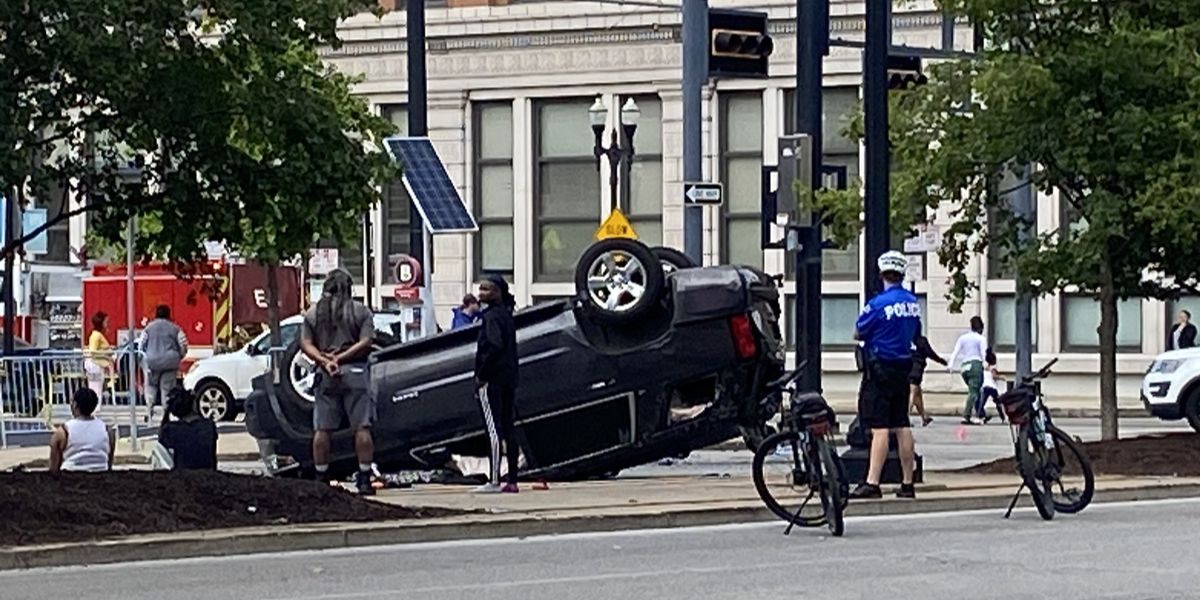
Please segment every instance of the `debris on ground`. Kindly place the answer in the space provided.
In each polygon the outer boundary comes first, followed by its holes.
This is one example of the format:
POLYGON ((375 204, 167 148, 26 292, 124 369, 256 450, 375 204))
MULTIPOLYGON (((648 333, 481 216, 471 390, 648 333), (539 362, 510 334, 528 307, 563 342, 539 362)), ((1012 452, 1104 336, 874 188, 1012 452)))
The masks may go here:
POLYGON ((262 525, 433 518, 463 513, 442 508, 404 507, 369 501, 323 483, 299 480, 257 477, 209 471, 148 472, 144 471, 119 471, 99 474, 67 473, 53 475, 45 472, 0 473, 0 533, 0 546, 80 541, 134 535, 262 525))
MULTIPOLYGON (((1200 434, 1187 432, 1122 439, 1090 442, 1082 444, 1083 451, 1089 460, 1096 475, 1167 476, 1200 476, 1200 434)), ((1015 464, 1012 456, 962 469, 961 472, 980 474, 1009 474, 1015 472, 1015 464)))

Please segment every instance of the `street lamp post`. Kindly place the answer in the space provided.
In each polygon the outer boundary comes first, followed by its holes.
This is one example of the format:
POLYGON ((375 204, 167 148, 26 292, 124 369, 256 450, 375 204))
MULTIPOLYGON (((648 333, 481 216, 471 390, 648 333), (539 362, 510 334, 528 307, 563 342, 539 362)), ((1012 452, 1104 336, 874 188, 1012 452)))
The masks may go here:
MULTIPOLYGON (((127 220, 126 243, 126 315, 128 333, 126 350, 128 385, 128 398, 130 410, 130 432, 132 449, 136 452, 139 448, 137 421, 136 377, 137 361, 135 338, 135 278, 134 274, 135 252, 136 217, 132 216, 127 220)), ((118 169, 118 176, 123 184, 131 186, 142 184, 142 164, 135 163, 118 169)), ((151 417, 154 410, 150 407, 151 417)))
POLYGON ((601 157, 607 157, 610 167, 610 175, 609 180, 612 209, 621 208, 619 189, 619 172, 623 163, 627 167, 632 163, 634 155, 634 146, 633 141, 640 115, 640 109, 632 98, 628 99, 620 111, 620 127, 623 133, 624 145, 622 145, 617 129, 612 129, 608 147, 603 147, 603 136, 608 117, 608 110, 599 95, 589 110, 589 119, 594 135, 594 146, 593 151, 598 172, 601 167, 601 157))

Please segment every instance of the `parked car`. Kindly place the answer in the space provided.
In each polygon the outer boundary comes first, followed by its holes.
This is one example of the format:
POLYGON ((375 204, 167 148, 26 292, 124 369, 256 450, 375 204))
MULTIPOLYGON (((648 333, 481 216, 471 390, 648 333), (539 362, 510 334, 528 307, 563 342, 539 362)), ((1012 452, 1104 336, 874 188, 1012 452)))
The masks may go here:
POLYGON ((1192 428, 1200 433, 1200 347, 1165 352, 1158 356, 1150 367, 1143 380, 1140 395, 1144 406, 1151 415, 1164 420, 1187 419, 1192 428))
MULTIPOLYGON (((271 343, 270 332, 264 332, 237 351, 216 355, 196 361, 184 375, 184 387, 196 394, 202 415, 217 421, 230 421, 243 411, 244 402, 251 392, 253 379, 268 372, 270 365, 271 343)), ((280 354, 288 367, 289 385, 302 397, 312 402, 311 381, 311 363, 299 349, 298 338, 303 317, 298 315, 280 321, 280 332, 284 349, 280 354)), ((400 314, 393 312, 375 313, 376 343, 385 346, 393 341, 392 326, 400 321, 400 314)))
MULTIPOLYGON (((679 455, 742 435, 751 448, 771 432, 767 423, 779 410, 763 386, 783 373, 784 349, 779 329, 779 298, 776 280, 756 269, 733 266, 691 268, 684 258, 654 251, 632 240, 600 241, 585 252, 577 268, 575 298, 522 309, 515 314, 521 373, 516 405, 524 478, 573 479, 606 475, 665 457, 679 455), (659 261, 672 262, 668 276, 659 261)), ((487 440, 472 380, 478 324, 377 351, 370 356, 372 390, 379 414, 374 429, 377 464, 383 469, 447 469, 452 455, 487 456, 487 440)), ((283 471, 310 464, 311 404, 297 397, 285 382, 274 386, 270 376, 258 378, 247 404, 247 423, 250 433, 298 463, 283 471)), ((348 474, 356 467, 350 430, 335 433, 331 474, 348 474)))

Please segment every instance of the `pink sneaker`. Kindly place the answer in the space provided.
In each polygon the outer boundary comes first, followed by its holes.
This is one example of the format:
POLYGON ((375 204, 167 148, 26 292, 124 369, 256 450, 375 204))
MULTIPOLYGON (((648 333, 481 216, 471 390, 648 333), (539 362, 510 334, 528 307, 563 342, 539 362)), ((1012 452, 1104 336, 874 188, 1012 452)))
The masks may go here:
POLYGON ((510 494, 515 494, 520 493, 517 484, 513 483, 506 483, 501 489, 501 493, 510 494))

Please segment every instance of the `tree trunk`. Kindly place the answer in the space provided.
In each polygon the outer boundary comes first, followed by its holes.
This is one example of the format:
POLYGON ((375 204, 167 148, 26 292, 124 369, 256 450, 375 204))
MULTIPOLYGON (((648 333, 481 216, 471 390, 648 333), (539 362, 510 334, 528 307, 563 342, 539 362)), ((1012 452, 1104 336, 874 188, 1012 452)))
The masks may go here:
POLYGON ((1102 285, 1100 291, 1100 324, 1098 329, 1100 353, 1100 390, 1101 430, 1102 440, 1118 439, 1118 412, 1116 355, 1118 319, 1117 300, 1111 272, 1106 262, 1101 267, 1102 285))
POLYGON ((268 317, 269 323, 271 344, 272 348, 279 348, 282 344, 282 339, 280 327, 279 302, 278 296, 279 292, 277 277, 277 267, 276 262, 272 261, 267 264, 267 289, 268 317))

